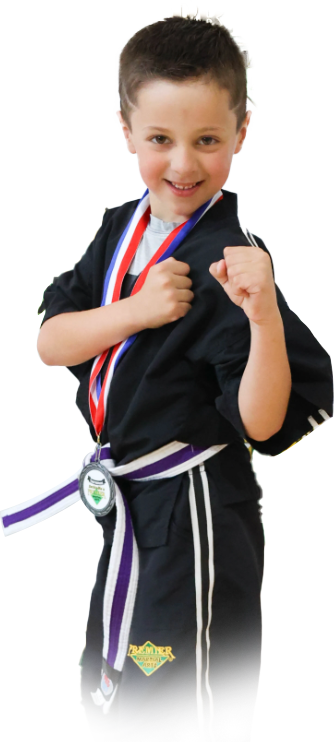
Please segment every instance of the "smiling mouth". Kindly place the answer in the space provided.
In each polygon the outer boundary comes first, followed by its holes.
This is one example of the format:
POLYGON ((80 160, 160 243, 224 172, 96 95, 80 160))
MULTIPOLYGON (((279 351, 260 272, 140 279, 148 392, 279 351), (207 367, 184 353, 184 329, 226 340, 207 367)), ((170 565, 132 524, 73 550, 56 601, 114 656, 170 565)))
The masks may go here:
POLYGON ((166 179, 167 184, 175 191, 179 191, 181 193, 185 194, 188 192, 192 192, 200 186, 203 181, 199 181, 191 183, 183 184, 170 181, 166 179))

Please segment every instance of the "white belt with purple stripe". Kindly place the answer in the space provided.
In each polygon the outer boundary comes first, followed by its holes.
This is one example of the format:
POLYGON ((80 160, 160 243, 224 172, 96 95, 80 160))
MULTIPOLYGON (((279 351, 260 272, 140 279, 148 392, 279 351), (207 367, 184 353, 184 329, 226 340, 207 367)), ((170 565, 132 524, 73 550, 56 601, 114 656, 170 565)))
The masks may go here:
MULTIPOLYGON (((101 688, 94 695, 94 701, 107 712, 117 687, 115 683, 118 674, 122 671, 128 647, 128 640, 135 601, 138 578, 138 552, 128 504, 119 487, 115 481, 117 515, 104 596, 103 617, 104 642, 103 647, 103 667, 101 688)), ((122 466, 117 466, 111 457, 110 444, 101 447, 100 459, 113 477, 120 477, 135 481, 147 481, 173 477, 186 471, 200 464, 220 451, 228 444, 219 445, 204 449, 175 441, 159 449, 122 466)), ((5 509, 0 513, 5 535, 22 530, 52 516, 80 500, 78 481, 81 471, 64 481, 57 487, 19 505, 5 509)), ((95 459, 96 452, 87 454, 83 463, 83 467, 95 459)))

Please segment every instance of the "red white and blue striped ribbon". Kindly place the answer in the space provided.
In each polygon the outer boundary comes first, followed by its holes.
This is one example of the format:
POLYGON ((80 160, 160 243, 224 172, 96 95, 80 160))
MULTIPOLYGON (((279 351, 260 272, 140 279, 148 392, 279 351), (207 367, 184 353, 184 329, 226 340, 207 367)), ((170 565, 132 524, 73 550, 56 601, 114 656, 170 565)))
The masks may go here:
MULTIPOLYGON (((119 300, 123 281, 133 259, 149 221, 150 211, 149 192, 146 190, 129 222, 120 238, 109 266, 105 279, 101 307, 119 300)), ((100 435, 104 424, 110 385, 115 370, 122 357, 127 351, 136 339, 137 333, 114 346, 104 378, 103 384, 101 384, 101 372, 109 352, 109 349, 96 357, 92 368, 89 389, 89 397, 90 411, 96 434, 100 435)), ((133 295, 141 289, 152 266, 170 257, 193 227, 215 203, 224 197, 220 190, 208 201, 196 210, 189 220, 177 226, 168 236, 147 264, 135 283, 131 293, 133 295)))
MULTIPOLYGON (((105 665, 100 688, 93 695, 95 703, 102 705, 104 712, 108 710, 114 694, 107 699, 104 692, 104 686, 109 694, 114 682, 109 680, 110 675, 121 672, 125 660, 138 580, 138 550, 133 530, 129 508, 126 499, 115 481, 116 495, 116 523, 104 596, 103 619, 104 640, 103 647, 103 657, 105 665)), ((175 476, 203 462, 220 451, 226 444, 211 447, 204 450, 191 445, 174 441, 126 465, 116 466, 112 458, 109 444, 101 448, 100 458, 113 476, 136 480, 150 480, 175 476)), ((8 535, 33 525, 59 512, 80 500, 78 481, 80 471, 53 489, 16 506, 3 510, 0 514, 5 534, 8 535)), ((150 214, 149 195, 146 190, 118 243, 105 278, 102 305, 119 300, 123 281, 148 223, 150 214)), ((102 430, 105 418, 108 394, 112 377, 121 358, 135 340, 137 335, 133 335, 113 348, 104 380, 101 387, 101 371, 108 354, 108 349, 95 359, 91 374, 89 394, 90 409, 93 423, 98 437, 102 430)), ((190 219, 171 232, 141 273, 132 291, 132 295, 142 288, 149 270, 153 265, 170 257, 181 242, 204 214, 223 196, 220 191, 196 211, 190 219)), ((83 466, 95 460, 96 452, 85 457, 83 466)))

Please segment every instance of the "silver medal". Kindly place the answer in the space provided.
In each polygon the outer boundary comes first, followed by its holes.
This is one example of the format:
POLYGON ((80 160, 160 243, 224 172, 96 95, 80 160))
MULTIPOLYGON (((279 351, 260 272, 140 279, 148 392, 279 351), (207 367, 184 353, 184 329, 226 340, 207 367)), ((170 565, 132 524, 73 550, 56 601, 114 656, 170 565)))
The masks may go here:
POLYGON ((100 517, 109 513, 115 504, 116 492, 115 484, 110 473, 106 467, 102 465, 98 459, 84 467, 79 478, 79 489, 81 498, 88 509, 95 515, 100 517))

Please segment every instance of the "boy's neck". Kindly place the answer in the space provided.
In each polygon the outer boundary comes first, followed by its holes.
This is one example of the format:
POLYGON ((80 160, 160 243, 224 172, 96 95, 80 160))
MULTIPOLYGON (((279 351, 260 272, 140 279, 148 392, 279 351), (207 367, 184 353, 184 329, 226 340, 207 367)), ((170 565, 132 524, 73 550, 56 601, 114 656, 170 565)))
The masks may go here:
POLYGON ((188 220, 192 216, 192 212, 185 214, 176 214, 165 204, 155 197, 155 195, 150 192, 150 197, 151 215, 165 222, 176 223, 180 224, 188 220))
POLYGON ((185 216, 177 215, 172 212, 168 210, 163 209, 156 209, 151 203, 151 215, 159 219, 164 222, 181 224, 186 221, 190 218, 191 214, 185 216))
POLYGON ((201 203, 197 204, 196 209, 190 213, 182 214, 174 214, 174 212, 170 210, 168 204, 161 201, 161 199, 157 198, 156 195, 149 190, 149 196, 152 216, 154 216, 158 219, 160 219, 164 222, 175 222, 178 224, 182 224, 188 220, 205 202, 209 200, 210 196, 205 199, 201 203))

